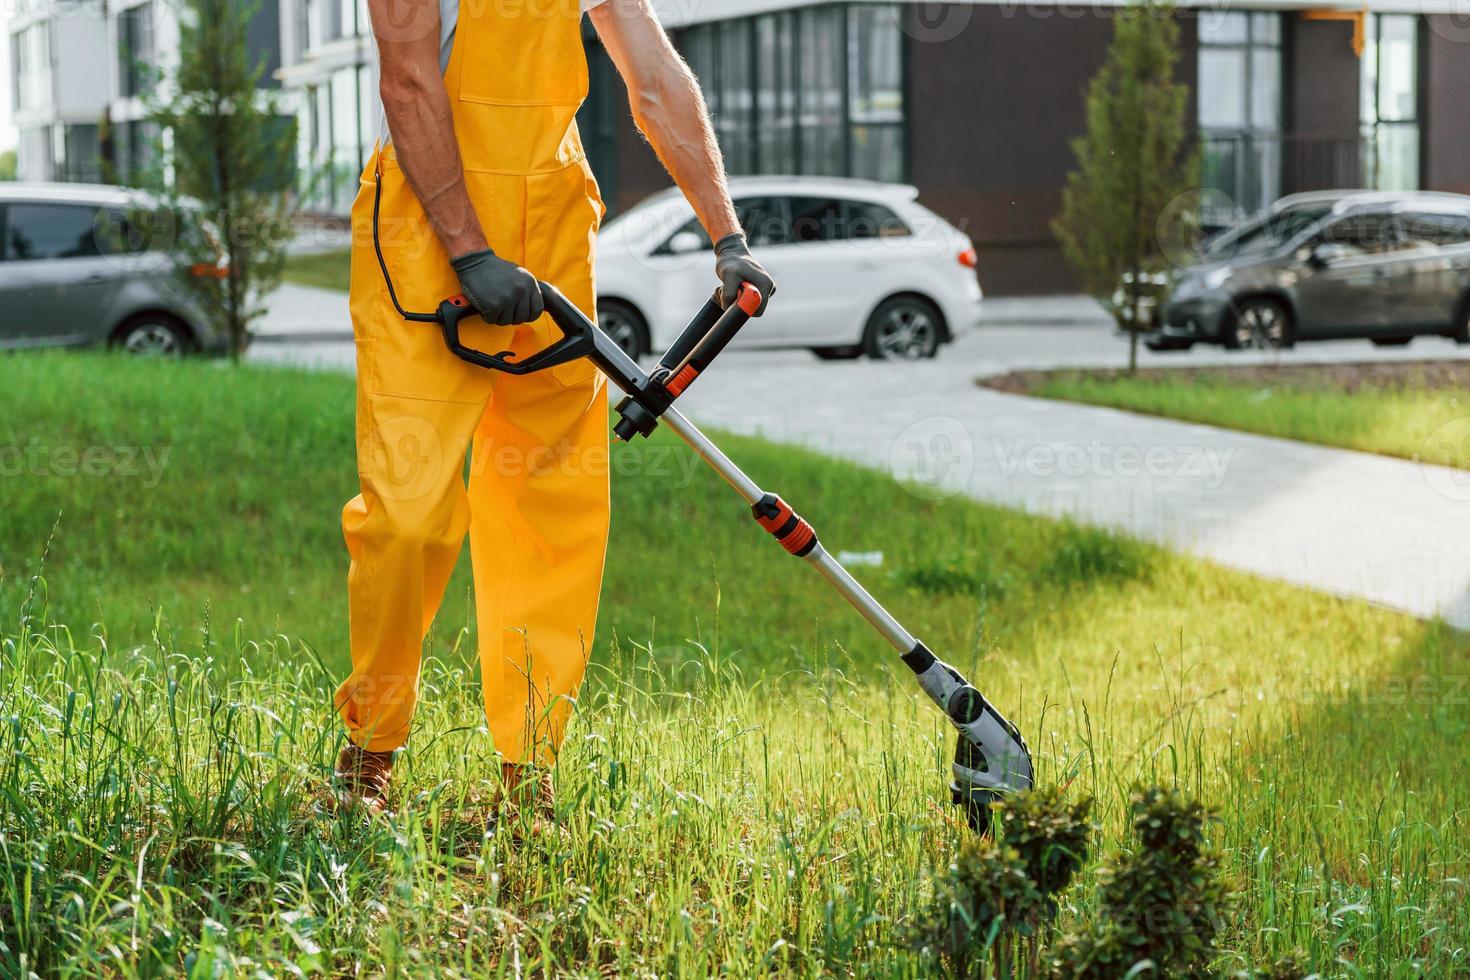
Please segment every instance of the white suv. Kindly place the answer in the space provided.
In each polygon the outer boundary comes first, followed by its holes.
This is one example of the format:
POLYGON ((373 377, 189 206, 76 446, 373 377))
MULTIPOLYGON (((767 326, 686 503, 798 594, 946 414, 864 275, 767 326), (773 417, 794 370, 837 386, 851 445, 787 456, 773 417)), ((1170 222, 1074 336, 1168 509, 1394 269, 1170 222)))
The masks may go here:
MULTIPOLYGON (((933 358, 939 347, 977 324, 982 296, 973 244, 966 235, 918 203, 915 187, 847 179, 799 177, 749 177, 730 180, 731 195, 755 256, 774 275, 779 292, 763 317, 749 323, 734 343, 748 347, 806 347, 827 360, 867 354, 880 359, 933 358)), ((598 309, 601 326, 636 357, 666 348, 715 288, 710 241, 680 191, 671 189, 652 196, 609 223, 599 235, 597 261, 598 309)))

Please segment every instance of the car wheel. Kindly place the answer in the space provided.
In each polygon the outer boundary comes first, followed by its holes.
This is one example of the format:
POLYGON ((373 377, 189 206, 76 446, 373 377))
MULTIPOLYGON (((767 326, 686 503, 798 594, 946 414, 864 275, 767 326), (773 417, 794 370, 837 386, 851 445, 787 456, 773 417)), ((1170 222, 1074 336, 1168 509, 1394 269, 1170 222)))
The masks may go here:
POLYGON ((637 360, 649 353, 650 343, 647 324, 642 315, 631 305, 617 300, 608 300, 598 302, 598 326, 631 357, 637 360))
POLYGON ((1370 339, 1373 345, 1383 347, 1392 347, 1407 346, 1413 339, 1412 335, 1402 337, 1375 337, 1370 339))
POLYGON ((191 337, 186 327, 176 319, 162 314, 145 314, 127 321, 115 332, 113 346, 131 355, 147 357, 180 358, 189 352, 192 346, 191 337))
POLYGON ((1470 344, 1470 295, 1462 303, 1456 320, 1456 324, 1451 338, 1458 344, 1463 345, 1470 344))
POLYGON ((1286 307, 1278 301, 1267 297, 1257 297, 1243 301, 1223 335, 1224 346, 1234 349, 1278 349, 1292 346, 1294 340, 1290 315, 1286 307))
POLYGON ((1171 340, 1146 340, 1145 345, 1150 351, 1160 352, 1186 351, 1192 348, 1194 341, 1169 339, 1171 340))
POLYGON ((862 348, 858 346, 838 346, 836 347, 819 347, 810 349, 818 359, 826 361, 852 360, 862 355, 862 348))
POLYGON ((869 319, 864 332, 863 349, 868 356, 881 360, 915 360, 933 358, 936 354, 942 338, 941 317, 936 307, 927 300, 916 296, 898 296, 885 301, 877 308, 869 319))

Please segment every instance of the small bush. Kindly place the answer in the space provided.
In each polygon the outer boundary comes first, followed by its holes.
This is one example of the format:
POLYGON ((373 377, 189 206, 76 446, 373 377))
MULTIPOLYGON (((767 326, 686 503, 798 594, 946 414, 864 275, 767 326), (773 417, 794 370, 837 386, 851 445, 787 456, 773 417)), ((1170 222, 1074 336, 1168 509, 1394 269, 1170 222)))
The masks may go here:
POLYGON ((1068 886, 1087 858, 1091 799, 1069 803, 1059 788, 1019 793, 995 804, 997 836, 970 839, 962 846, 946 876, 937 883, 934 912, 914 928, 913 946, 936 953, 956 975, 978 975, 993 956, 997 972, 1003 975, 1020 938, 1031 937, 1031 958, 1036 958, 1035 936, 1056 914, 1056 896, 1068 886))
POLYGON ((1007 572, 999 572, 989 567, 973 568, 968 560, 947 560, 934 562, 900 570, 894 575, 898 583, 929 595, 962 595, 1000 599, 1006 595, 1012 584, 1012 575, 1007 572))
POLYGON ((1121 855, 1099 871, 1099 916, 1094 922, 1061 940, 1050 963, 1053 976, 1061 978, 1109 978, 1125 976, 1202 977, 1216 954, 1214 942, 1230 894, 1220 877, 1220 858, 1207 845, 1204 828, 1213 818, 1202 805, 1176 792, 1156 788, 1132 793, 1132 828, 1139 845, 1137 852, 1121 855))

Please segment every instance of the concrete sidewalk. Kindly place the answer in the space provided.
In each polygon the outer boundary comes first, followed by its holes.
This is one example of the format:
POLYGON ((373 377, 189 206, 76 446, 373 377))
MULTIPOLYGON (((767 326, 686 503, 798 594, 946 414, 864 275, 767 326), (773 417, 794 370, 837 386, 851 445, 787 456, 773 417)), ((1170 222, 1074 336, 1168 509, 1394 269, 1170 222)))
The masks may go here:
MULTIPOLYGON (((803 446, 886 470, 898 478, 916 482, 918 496, 964 495, 1050 516, 1065 516, 1112 528, 1253 573, 1452 622, 1470 629, 1470 480, 1467 472, 1099 408, 1010 395, 975 387, 972 372, 942 362, 894 367, 865 361, 802 371, 799 384, 784 370, 710 371, 684 398, 686 412, 701 423, 803 446)), ((779 490, 780 473, 756 473, 751 475, 779 490)), ((1470 436, 1470 419, 1445 421, 1470 436)), ((832 544, 862 548, 861 541, 832 544)))

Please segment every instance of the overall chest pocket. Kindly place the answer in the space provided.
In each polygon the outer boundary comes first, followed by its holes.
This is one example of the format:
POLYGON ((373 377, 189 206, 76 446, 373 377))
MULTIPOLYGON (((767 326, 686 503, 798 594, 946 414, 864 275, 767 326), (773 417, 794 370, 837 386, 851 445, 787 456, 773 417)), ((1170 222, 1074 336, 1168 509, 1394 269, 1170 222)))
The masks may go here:
POLYGON ((580 0, 463 0, 455 42, 461 56, 459 97, 466 101, 498 105, 578 105, 587 95, 588 73, 582 38, 580 0))

